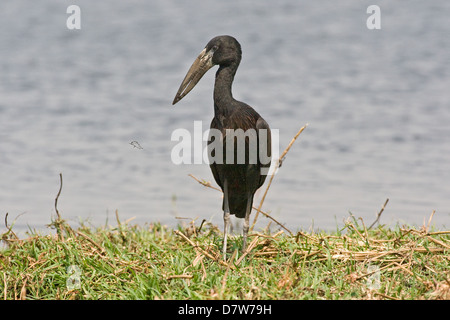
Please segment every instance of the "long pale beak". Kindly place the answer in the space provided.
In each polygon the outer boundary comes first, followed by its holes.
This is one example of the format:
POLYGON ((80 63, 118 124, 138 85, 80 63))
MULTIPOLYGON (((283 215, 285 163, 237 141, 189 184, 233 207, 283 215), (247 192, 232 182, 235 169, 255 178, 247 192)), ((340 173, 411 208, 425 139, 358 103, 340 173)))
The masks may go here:
POLYGON ((213 65, 212 61, 213 51, 206 52, 206 47, 199 55, 193 63, 180 86, 178 91, 174 99, 172 104, 174 105, 190 92, 192 90, 202 77, 213 65))

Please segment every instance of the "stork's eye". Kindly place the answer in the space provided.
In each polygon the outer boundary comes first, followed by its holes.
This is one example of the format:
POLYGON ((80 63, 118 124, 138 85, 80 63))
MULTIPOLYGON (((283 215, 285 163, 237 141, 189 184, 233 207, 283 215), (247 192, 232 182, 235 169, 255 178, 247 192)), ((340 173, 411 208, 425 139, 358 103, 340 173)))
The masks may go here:
POLYGON ((215 52, 217 50, 218 50, 219 47, 216 45, 215 45, 212 47, 212 51, 215 52))

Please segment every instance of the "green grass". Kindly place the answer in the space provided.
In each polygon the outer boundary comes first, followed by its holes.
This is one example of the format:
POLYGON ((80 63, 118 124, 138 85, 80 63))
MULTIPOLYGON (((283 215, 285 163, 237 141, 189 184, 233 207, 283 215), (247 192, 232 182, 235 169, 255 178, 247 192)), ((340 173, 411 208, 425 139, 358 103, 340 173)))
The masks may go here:
POLYGON ((54 235, 41 235, 32 231, 26 239, 18 239, 10 229, 1 238, 8 244, 0 252, 0 299, 7 299, 370 299, 450 299, 450 231, 430 232, 424 228, 386 228, 382 226, 369 231, 355 220, 333 233, 308 233, 300 232, 292 236, 281 232, 271 234, 255 232, 249 236, 251 251, 244 256, 238 250, 243 242, 240 236, 230 236, 228 261, 223 261, 221 256, 222 234, 216 226, 209 225, 172 229, 156 224, 141 226, 121 224, 114 228, 95 228, 83 226, 73 229, 62 221, 52 224, 59 231, 54 235), (68 273, 70 266, 76 266, 77 274, 68 273), (80 281, 71 282, 76 277, 80 281))

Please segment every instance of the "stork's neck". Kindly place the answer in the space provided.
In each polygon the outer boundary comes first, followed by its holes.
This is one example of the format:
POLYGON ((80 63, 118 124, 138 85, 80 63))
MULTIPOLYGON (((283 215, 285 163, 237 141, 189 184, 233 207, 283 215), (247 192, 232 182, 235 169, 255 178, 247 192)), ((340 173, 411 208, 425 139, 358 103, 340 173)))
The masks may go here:
POLYGON ((232 109, 233 109, 235 100, 232 95, 232 85, 237 68, 238 64, 233 64, 226 66, 220 66, 216 74, 215 84, 214 89, 214 106, 215 116, 217 117, 221 115, 226 116, 231 113, 232 109))

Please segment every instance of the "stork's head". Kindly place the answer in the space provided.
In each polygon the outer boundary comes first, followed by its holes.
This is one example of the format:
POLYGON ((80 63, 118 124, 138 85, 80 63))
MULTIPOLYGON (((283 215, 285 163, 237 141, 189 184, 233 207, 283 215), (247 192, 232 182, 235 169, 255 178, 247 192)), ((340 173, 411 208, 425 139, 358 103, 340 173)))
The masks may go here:
POLYGON ((172 104, 174 105, 190 92, 195 86, 206 72, 215 65, 228 66, 235 64, 236 69, 240 62, 242 53, 240 45, 236 39, 230 36, 225 35, 223 36, 218 36, 211 39, 193 63, 180 86, 172 104))

